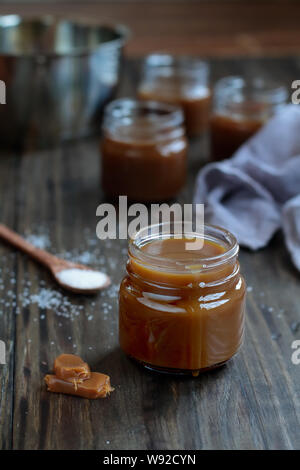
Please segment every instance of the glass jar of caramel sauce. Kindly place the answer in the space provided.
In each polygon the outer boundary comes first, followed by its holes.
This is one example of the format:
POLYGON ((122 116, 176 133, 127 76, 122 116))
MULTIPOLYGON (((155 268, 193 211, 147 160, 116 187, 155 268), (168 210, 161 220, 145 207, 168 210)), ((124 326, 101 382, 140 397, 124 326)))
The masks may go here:
POLYGON ((239 247, 235 238, 231 233, 219 227, 204 225, 204 236, 196 233, 185 233, 178 239, 168 229, 161 232, 155 228, 166 224, 159 224, 141 229, 129 243, 129 259, 127 265, 127 274, 120 285, 119 306, 119 336, 121 349, 129 356, 148 368, 164 372, 189 374, 196 375, 200 372, 223 365, 236 354, 242 344, 244 327, 245 293, 245 282, 240 272, 240 266, 237 259, 239 247))
POLYGON ((175 197, 184 185, 186 177, 187 141, 183 124, 183 114, 180 108, 162 103, 137 101, 132 99, 123 98, 112 102, 106 107, 103 125, 103 137, 101 142, 102 172, 102 185, 106 194, 113 198, 122 195, 127 195, 130 200, 145 202, 167 200, 175 197))
POLYGON ((151 54, 145 60, 140 84, 138 88, 138 95, 139 99, 160 101, 181 106, 184 112, 186 129, 189 136, 195 136, 200 134, 208 128, 211 102, 211 94, 209 86, 209 68, 207 63, 199 59, 188 57, 176 57, 166 54, 151 54))
POLYGON ((267 81, 260 78, 249 80, 236 76, 226 77, 218 81, 214 89, 213 110, 211 120, 211 158, 214 160, 220 160, 230 158, 233 154, 242 144, 259 130, 276 112, 280 110, 287 100, 288 94, 287 90, 284 86, 267 81))

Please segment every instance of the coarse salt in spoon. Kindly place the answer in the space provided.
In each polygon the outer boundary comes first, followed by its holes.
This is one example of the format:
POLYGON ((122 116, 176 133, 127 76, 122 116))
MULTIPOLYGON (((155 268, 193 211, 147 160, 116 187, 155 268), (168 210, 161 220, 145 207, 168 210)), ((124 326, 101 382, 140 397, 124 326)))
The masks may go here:
POLYGON ((109 277, 104 273, 94 270, 83 265, 72 263, 59 258, 51 254, 44 250, 37 248, 13 231, 4 225, 0 223, 0 237, 10 244, 27 254, 35 260, 48 268, 56 280, 59 285, 66 289, 76 293, 87 294, 93 294, 104 288, 109 286, 111 282, 109 277))
POLYGON ((76 289, 97 289, 102 285, 106 284, 107 280, 107 275, 101 272, 96 271, 88 269, 74 268, 68 268, 61 271, 57 272, 56 276, 59 280, 61 284, 65 286, 69 286, 76 289))

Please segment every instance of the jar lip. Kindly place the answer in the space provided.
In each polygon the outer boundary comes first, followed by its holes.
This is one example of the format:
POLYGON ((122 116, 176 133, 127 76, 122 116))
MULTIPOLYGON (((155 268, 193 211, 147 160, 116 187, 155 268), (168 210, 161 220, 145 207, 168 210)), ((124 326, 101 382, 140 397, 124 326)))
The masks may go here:
MULTIPOLYGON (((199 272, 226 264, 236 257, 239 250, 239 246, 236 237, 229 231, 219 226, 208 224, 203 224, 203 233, 183 230, 182 238, 190 237, 194 237, 219 242, 223 247, 226 242, 226 250, 220 254, 208 257, 196 257, 192 264, 190 259, 176 261, 176 265, 168 259, 144 252, 141 248, 147 243, 151 243, 151 241, 162 239, 174 238, 174 233, 169 232, 161 233, 160 229, 171 224, 165 223, 160 223, 158 224, 150 225, 143 228, 136 232, 130 239, 128 251, 130 256, 134 257, 137 261, 149 265, 155 265, 155 269, 160 270, 171 270, 179 273, 189 271, 199 272), (223 236, 223 241, 220 240, 223 236)), ((182 228, 182 222, 179 223, 182 228)))
POLYGON ((189 86, 202 84, 203 86, 208 87, 209 71, 210 73, 209 65, 205 60, 186 55, 176 56, 166 53, 152 53, 145 58, 143 64, 144 79, 151 78, 153 80, 158 79, 161 81, 166 80, 168 84, 172 83, 172 79, 177 79, 189 86))
POLYGON ((130 119, 138 118, 143 113, 147 113, 155 115, 155 120, 151 121, 151 124, 159 129, 162 129, 179 126, 183 124, 184 118, 182 110, 179 106, 169 104, 155 101, 148 101, 138 100, 131 98, 121 98, 113 101, 106 106, 105 111, 104 120, 110 119, 114 119, 118 120, 119 126, 122 121, 124 125, 128 125, 130 119))
POLYGON ((285 85, 278 81, 272 79, 268 79, 261 76, 255 77, 254 78, 235 75, 227 76, 220 79, 216 82, 214 89, 216 99, 234 99, 234 101, 242 101, 242 95, 238 93, 244 93, 247 100, 247 95, 248 93, 253 101, 263 101, 270 104, 280 104, 286 101, 288 97, 288 91, 285 85))
POLYGON ((208 70, 209 66, 207 62, 203 59, 187 55, 183 55, 177 56, 170 53, 158 52, 153 52, 145 57, 144 62, 144 66, 149 67, 162 67, 181 68, 185 68, 187 67, 193 69, 204 69, 208 70))

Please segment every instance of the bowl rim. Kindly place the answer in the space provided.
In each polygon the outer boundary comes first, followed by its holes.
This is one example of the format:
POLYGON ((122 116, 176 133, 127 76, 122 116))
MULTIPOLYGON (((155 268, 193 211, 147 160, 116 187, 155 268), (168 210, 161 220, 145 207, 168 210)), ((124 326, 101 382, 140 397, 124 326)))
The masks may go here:
POLYGON ((51 15, 32 15, 26 16, 15 14, 7 14, 5 15, 0 15, 0 30, 6 28, 12 27, 24 22, 39 22, 44 24, 53 23, 67 22, 80 25, 101 28, 105 28, 119 35, 119 37, 88 47, 83 47, 68 51, 68 52, 47 51, 35 52, 10 52, 0 51, 0 56, 4 57, 21 58, 28 58, 40 60, 50 58, 82 57, 92 54, 101 48, 110 47, 115 44, 116 46, 123 47, 131 36, 131 30, 124 24, 107 21, 99 23, 91 18, 85 17, 80 18, 71 16, 51 15), (4 19, 8 19, 10 17, 11 19, 15 18, 16 24, 1 24, 4 19))

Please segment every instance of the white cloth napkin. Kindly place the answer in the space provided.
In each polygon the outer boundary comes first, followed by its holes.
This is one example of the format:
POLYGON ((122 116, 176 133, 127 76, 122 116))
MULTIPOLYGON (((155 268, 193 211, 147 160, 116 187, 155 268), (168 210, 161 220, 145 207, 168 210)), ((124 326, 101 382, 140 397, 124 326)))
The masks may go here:
POLYGON ((206 165, 199 173, 196 184, 194 203, 205 203, 205 217, 208 222, 225 227, 235 234, 240 244, 254 250, 264 247, 279 228, 283 229, 287 248, 296 267, 300 270, 300 105, 287 105, 282 111, 273 118, 257 133, 242 146, 230 159, 206 165))

